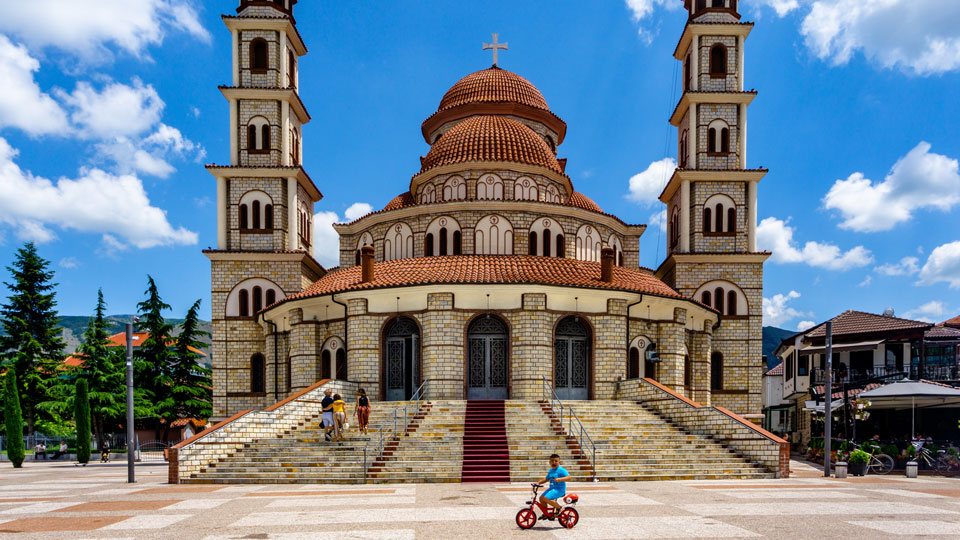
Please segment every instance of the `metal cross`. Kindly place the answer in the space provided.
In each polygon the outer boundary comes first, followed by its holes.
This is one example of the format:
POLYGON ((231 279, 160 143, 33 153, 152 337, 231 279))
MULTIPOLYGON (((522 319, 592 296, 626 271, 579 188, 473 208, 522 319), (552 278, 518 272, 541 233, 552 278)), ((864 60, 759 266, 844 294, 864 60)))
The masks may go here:
POLYGON ((508 48, 508 43, 498 43, 498 34, 492 33, 493 43, 483 43, 482 50, 486 50, 493 49, 493 66, 497 66, 498 60, 498 49, 507 50, 508 48))

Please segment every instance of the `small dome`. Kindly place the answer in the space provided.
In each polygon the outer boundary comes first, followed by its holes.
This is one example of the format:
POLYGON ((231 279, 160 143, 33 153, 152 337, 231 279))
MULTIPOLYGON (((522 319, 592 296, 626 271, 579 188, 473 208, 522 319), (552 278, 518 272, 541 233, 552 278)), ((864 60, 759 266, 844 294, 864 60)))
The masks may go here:
POLYGON ((579 192, 573 192, 569 198, 568 205, 600 213, 602 213, 601 209, 593 200, 579 192))
POLYGON ((388 211, 414 205, 415 203, 414 199, 411 193, 407 191, 393 198, 381 211, 388 211))
POLYGON ((462 121, 449 130, 433 145, 422 163, 421 172, 443 165, 465 162, 480 161, 497 161, 521 163, 544 167, 562 175, 563 170, 547 143, 530 128, 514 120, 499 116, 474 116, 462 121))
POLYGON ((438 108, 439 111, 471 103, 499 103, 508 102, 517 103, 544 110, 549 110, 547 103, 540 91, 526 79, 512 72, 493 66, 493 67, 472 73, 464 77, 451 87, 443 97, 438 108))

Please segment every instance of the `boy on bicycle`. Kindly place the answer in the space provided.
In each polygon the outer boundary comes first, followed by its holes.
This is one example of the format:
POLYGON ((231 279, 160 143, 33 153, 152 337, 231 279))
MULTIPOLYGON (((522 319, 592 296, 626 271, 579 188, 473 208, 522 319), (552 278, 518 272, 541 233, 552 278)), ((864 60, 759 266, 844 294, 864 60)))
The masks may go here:
POLYGON ((560 456, 556 454, 552 454, 549 459, 550 468, 545 477, 537 483, 543 484, 549 481, 550 483, 549 489, 539 496, 539 502, 545 506, 548 505, 553 508, 553 514, 550 516, 541 516, 541 519, 545 519, 552 520, 558 513, 562 506, 555 501, 566 495, 566 483, 570 478, 569 474, 564 468, 560 466, 560 456))

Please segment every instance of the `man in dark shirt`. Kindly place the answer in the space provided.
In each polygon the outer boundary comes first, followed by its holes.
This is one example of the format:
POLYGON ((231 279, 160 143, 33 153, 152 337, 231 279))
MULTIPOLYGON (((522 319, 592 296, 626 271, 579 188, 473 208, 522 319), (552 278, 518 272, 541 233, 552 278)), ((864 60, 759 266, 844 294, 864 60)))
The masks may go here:
POLYGON ((324 397, 321 402, 322 416, 324 428, 324 439, 329 442, 331 439, 330 433, 334 426, 333 403, 335 402, 331 396, 332 390, 328 388, 324 392, 324 397))

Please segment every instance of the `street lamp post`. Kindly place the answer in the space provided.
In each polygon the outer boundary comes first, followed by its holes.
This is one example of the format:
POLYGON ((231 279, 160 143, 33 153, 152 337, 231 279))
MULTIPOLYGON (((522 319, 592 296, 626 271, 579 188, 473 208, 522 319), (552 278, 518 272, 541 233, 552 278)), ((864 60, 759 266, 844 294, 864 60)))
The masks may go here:
MULTIPOLYGON (((128 322, 125 329, 126 331, 126 422, 128 483, 135 483, 135 459, 134 416, 133 379, 133 332, 132 323, 128 322)), ((139 321, 135 316, 134 321, 139 321)))

